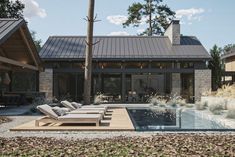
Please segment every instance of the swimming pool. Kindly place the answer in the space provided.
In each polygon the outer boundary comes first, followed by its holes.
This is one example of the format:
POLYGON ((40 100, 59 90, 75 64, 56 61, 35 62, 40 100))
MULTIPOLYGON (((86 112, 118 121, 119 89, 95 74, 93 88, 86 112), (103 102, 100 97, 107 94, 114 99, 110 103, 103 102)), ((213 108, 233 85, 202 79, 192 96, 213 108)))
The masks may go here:
POLYGON ((132 108, 128 107, 127 110, 131 120, 134 126, 136 131, 160 131, 158 130, 165 131, 235 131, 235 128, 231 128, 222 123, 219 122, 199 113, 199 112, 193 109, 188 109, 184 110, 173 108, 166 108, 162 109, 156 108, 132 108))

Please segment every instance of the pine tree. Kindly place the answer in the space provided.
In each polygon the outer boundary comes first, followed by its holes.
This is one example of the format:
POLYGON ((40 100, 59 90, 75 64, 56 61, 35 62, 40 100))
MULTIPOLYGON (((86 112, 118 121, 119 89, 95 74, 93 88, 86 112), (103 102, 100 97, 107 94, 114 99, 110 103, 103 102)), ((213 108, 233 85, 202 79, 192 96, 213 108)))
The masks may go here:
POLYGON ((144 0, 144 3, 133 3, 128 9, 128 17, 127 21, 123 24, 123 28, 128 27, 132 25, 132 26, 137 27, 144 21, 148 26, 143 33, 139 34, 142 35, 146 35, 150 36, 157 35, 161 35, 164 33, 168 26, 170 22, 174 17, 175 13, 165 4, 163 4, 163 0, 144 0))
POLYGON ((25 5, 18 0, 14 1, 8 0, 1 0, 0 3, 0 18, 23 18, 23 10, 25 7, 25 5))

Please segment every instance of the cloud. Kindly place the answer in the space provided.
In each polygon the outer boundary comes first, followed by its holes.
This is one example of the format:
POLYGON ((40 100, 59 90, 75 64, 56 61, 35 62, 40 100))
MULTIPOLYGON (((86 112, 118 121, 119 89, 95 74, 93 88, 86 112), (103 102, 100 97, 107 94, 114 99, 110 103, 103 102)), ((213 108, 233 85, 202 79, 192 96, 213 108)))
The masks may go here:
POLYGON ((145 30, 146 29, 138 29, 137 32, 139 34, 143 33, 145 30))
MULTIPOLYGON (((188 9, 181 9, 176 11, 176 18, 183 20, 182 19, 189 21, 191 21, 188 23, 192 24, 192 21, 201 21, 202 15, 205 11, 203 8, 192 8, 188 9)), ((184 23, 183 21, 182 23, 184 23)))
POLYGON ((110 15, 112 16, 108 16, 107 19, 110 23, 117 25, 121 25, 122 23, 126 22, 128 18, 126 17, 128 16, 120 15, 110 15))
MULTIPOLYGON (((37 4, 36 0, 20 0, 25 6, 24 13, 23 13, 26 19, 30 19, 34 17, 36 17, 45 18, 47 15, 46 10, 40 7, 38 3, 37 4)), ((12 0, 14 1, 16 0, 12 0)))
POLYGON ((131 35, 127 32, 123 31, 120 31, 116 32, 112 32, 107 35, 109 36, 127 36, 131 35))

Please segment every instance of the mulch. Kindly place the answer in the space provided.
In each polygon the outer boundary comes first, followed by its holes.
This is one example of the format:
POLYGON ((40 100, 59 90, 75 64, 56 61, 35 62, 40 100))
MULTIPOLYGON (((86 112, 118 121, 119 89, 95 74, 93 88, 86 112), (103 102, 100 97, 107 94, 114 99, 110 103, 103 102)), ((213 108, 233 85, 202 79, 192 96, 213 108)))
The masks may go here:
POLYGON ((235 139, 234 135, 226 134, 187 134, 183 133, 179 134, 169 134, 161 134, 150 137, 121 137, 106 139, 68 140, 63 139, 43 138, 25 138, 21 137, 11 138, 0 138, 0 156, 196 156, 235 156, 235 139))

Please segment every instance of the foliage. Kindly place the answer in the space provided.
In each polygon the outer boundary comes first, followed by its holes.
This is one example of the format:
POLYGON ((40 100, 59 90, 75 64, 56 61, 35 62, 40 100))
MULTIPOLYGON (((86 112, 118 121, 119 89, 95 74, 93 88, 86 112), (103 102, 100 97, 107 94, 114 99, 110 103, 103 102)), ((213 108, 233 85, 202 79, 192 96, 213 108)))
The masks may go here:
POLYGON ((213 96, 220 97, 231 98, 235 98, 235 84, 231 85, 224 85, 220 88, 216 90, 218 91, 213 92, 209 91, 203 94, 206 96, 213 96))
POLYGON ((223 50, 225 54, 231 52, 233 48, 234 50, 235 48, 235 44, 229 44, 225 46, 224 46, 223 50))
POLYGON ((209 110, 214 114, 216 115, 220 115, 221 114, 223 109, 224 109, 224 105, 221 103, 216 103, 214 104, 209 106, 209 110))
POLYGON ((149 103, 155 106, 164 107, 166 106, 166 100, 159 96, 155 95, 153 96, 151 96, 148 100, 149 103))
POLYGON ((207 101, 203 102, 199 102, 199 101, 195 103, 195 106, 197 110, 205 110, 206 108, 207 106, 208 108, 208 102, 207 101))
POLYGON ((103 99, 104 95, 105 94, 99 93, 98 92, 95 96, 94 100, 94 104, 97 105, 102 104, 104 101, 104 97, 103 99))
POLYGON ((144 21, 147 25, 148 23, 148 28, 142 33, 139 35, 146 35, 150 36, 157 35, 162 35, 168 27, 170 21, 174 18, 175 12, 174 12, 165 4, 163 4, 163 0, 144 0, 144 2, 142 3, 138 2, 133 3, 128 9, 128 17, 127 21, 123 23, 124 28, 125 27, 129 27, 131 25, 135 27, 138 27, 144 21))
POLYGON ((36 32, 34 31, 32 31, 30 32, 35 45, 38 52, 41 50, 42 46, 41 47, 42 41, 41 39, 37 39, 36 36, 36 32))
POLYGON ((131 156, 135 157, 142 156, 234 156, 235 140, 234 135, 230 134, 185 134, 164 133, 164 135, 158 134, 148 137, 121 137, 101 139, 86 139, 82 140, 76 139, 71 140, 70 138, 66 139, 43 138, 35 137, 29 137, 25 138, 21 137, 9 138, 0 138, 0 156, 90 156, 104 157, 113 156, 131 156))
POLYGON ((209 67, 212 71, 212 78, 213 90, 215 90, 219 88, 220 87, 221 87, 222 71, 222 62, 221 57, 222 53, 222 49, 220 48, 216 45, 215 44, 211 50, 210 49, 210 54, 212 58, 212 59, 209 63, 209 67))
POLYGON ((172 95, 167 103, 169 105, 173 107, 177 107, 177 105, 184 106, 186 105, 186 100, 182 98, 183 97, 176 95, 178 94, 173 94, 175 95, 172 95))
POLYGON ((228 110, 226 117, 226 118, 235 119, 235 109, 232 109, 228 110))
POLYGON ((25 7, 23 3, 21 1, 17 0, 16 1, 10 0, 1 0, 0 3, 0 18, 23 18, 23 10, 25 7))

